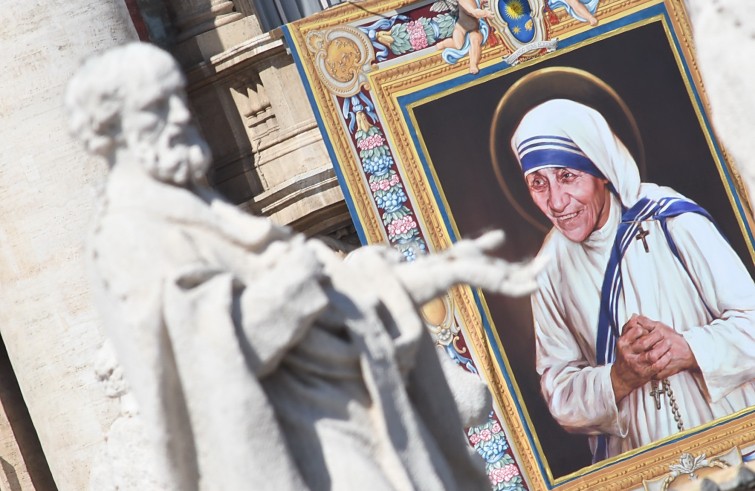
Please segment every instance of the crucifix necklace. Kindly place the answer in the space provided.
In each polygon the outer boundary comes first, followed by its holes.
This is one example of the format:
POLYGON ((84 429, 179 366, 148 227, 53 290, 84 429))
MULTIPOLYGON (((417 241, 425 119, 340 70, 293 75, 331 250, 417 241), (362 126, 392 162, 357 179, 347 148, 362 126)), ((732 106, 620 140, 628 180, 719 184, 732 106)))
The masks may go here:
POLYGON ((642 228, 642 225, 639 225, 639 230, 636 236, 635 237, 636 240, 642 240, 643 246, 646 253, 649 253, 649 247, 646 238, 650 233, 649 231, 642 228))
POLYGON ((683 431, 685 429, 680 410, 674 394, 668 379, 663 379, 660 383, 656 380, 651 380, 651 389, 649 393, 654 399, 656 410, 661 410, 661 398, 664 394, 667 396, 669 408, 679 431, 683 431))
POLYGON ((660 389, 658 382, 659 381, 653 380, 651 382, 651 390, 649 394, 654 397, 656 410, 661 410, 661 396, 663 395, 664 391, 660 389))

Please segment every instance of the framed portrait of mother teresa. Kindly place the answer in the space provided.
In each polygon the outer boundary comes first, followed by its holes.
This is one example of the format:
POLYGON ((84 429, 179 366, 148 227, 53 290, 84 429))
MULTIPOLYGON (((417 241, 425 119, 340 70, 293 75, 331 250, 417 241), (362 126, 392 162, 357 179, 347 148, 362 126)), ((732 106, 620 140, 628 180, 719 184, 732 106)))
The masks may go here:
POLYGON ((548 258, 535 292, 522 298, 507 298, 460 286, 422 309, 424 318, 438 345, 463 367, 482 376, 495 396, 488 423, 468 429, 469 442, 485 461, 493 489, 670 489, 677 479, 693 479, 714 468, 733 466, 750 459, 755 451, 755 258, 752 211, 738 176, 711 128, 706 97, 697 68, 687 15, 681 0, 370 0, 338 6, 284 27, 283 35, 294 56, 362 243, 386 243, 398 249, 407 261, 491 229, 505 230, 504 259, 525 261, 539 254, 548 258))

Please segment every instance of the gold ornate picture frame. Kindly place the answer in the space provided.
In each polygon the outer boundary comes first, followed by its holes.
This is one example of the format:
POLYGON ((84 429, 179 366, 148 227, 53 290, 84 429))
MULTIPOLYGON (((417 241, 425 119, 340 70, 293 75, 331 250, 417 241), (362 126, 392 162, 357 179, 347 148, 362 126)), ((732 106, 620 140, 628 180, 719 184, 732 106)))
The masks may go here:
MULTIPOLYGON (((284 27, 284 34, 302 76, 362 243, 389 243, 411 260, 422 254, 445 248, 461 237, 474 236, 489 228, 503 228, 508 238, 501 254, 508 259, 524 259, 537 253, 545 235, 543 225, 520 202, 522 184, 497 172, 507 159, 495 152, 493 124, 500 98, 521 79, 552 67, 583 70, 606 82, 634 117, 639 144, 632 148, 645 180, 671 186, 709 211, 751 274, 755 273, 752 214, 742 186, 711 129, 706 99, 695 62, 689 25, 681 0, 499 0, 479 5, 471 21, 458 13, 458 2, 450 0, 379 0, 345 4, 284 27), (455 30, 467 35, 455 40, 455 30)), ((486 460, 493 489, 654 489, 658 482, 669 484, 688 461, 719 462, 718 456, 735 466, 755 449, 755 406, 592 465, 586 439, 568 434, 551 418, 540 392, 534 365, 534 338, 529 300, 492 296, 467 288, 457 288, 425 309, 425 318, 438 343, 462 366, 483 376, 494 393, 495 407, 489 423, 469 430, 470 442, 486 460)))

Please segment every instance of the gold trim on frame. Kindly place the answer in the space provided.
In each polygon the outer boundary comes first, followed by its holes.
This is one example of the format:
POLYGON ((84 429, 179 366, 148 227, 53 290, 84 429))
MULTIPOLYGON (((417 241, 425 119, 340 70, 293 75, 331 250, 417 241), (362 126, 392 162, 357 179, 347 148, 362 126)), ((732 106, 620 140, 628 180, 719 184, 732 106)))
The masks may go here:
MULTIPOLYGON (((517 400, 522 400, 515 380, 511 379, 513 391, 509 390, 503 370, 512 373, 496 330, 492 329, 492 340, 486 336, 480 311, 472 290, 467 287, 455 287, 450 294, 461 322, 464 336, 473 353, 479 370, 489 383, 519 466, 529 487, 534 490, 554 488, 560 491, 629 489, 642 486, 642 480, 665 475, 672 464, 678 462, 682 453, 718 455, 734 447, 742 447, 755 441, 755 414, 751 408, 705 426, 704 432, 699 427, 585 468, 555 480, 546 463, 536 434, 531 442, 527 434, 532 425, 525 410, 523 420, 518 417, 517 400), (497 363, 492 343, 497 344, 503 360, 503 366, 497 363), (543 474, 538 458, 546 469, 543 474)), ((447 219, 453 230, 447 230, 441 207, 450 209, 439 187, 440 204, 431 190, 430 180, 438 181, 424 142, 418 133, 420 148, 416 148, 398 102, 400 97, 462 76, 467 76, 468 58, 454 65, 445 64, 436 50, 424 50, 406 57, 406 62, 397 61, 375 66, 367 75, 370 92, 383 125, 384 132, 430 250, 442 250, 451 244, 451 232, 458 237, 458 229, 450 213, 447 219), (420 151, 427 157, 431 175, 427 176, 421 165, 420 151)), ((349 136, 345 132, 336 99, 318 77, 312 58, 308 56, 305 40, 308 33, 346 25, 355 26, 370 22, 379 15, 391 15, 408 7, 431 3, 424 0, 368 0, 354 4, 344 4, 290 25, 290 33, 322 120, 323 128, 337 158, 358 219, 369 243, 385 242, 385 234, 349 136)), ((543 56, 525 61, 504 71, 475 77, 451 90, 462 90, 599 41, 654 22, 662 22, 678 65, 685 58, 693 79, 684 78, 690 98, 695 90, 708 110, 708 101, 703 89, 691 39, 691 29, 681 0, 601 0, 596 16, 602 24, 655 5, 665 5, 670 20, 660 15, 615 30, 543 56), (678 48, 671 41, 671 29, 675 31, 680 44, 678 48)), ((558 24, 549 27, 549 38, 567 39, 590 28, 560 13, 558 24)), ((744 209, 751 209, 741 178, 725 158, 719 159, 717 152, 713 152, 722 178, 724 167, 730 172, 744 209)), ((483 49, 480 67, 484 70, 510 53, 502 44, 483 49)), ((411 124, 417 129, 414 107, 447 95, 447 91, 409 105, 408 111, 411 124)), ((714 150, 714 136, 706 131, 708 146, 714 150)), ((484 297, 480 295, 484 316, 490 317, 484 297)), ((704 115, 694 103, 697 118, 702 122, 704 115)), ((734 196, 727 186, 728 199, 734 204, 734 196)), ((744 219, 755 229, 751 214, 744 219)), ((754 245, 748 242, 751 255, 755 259, 754 245)), ((745 231, 745 221, 738 215, 740 226, 745 231)))

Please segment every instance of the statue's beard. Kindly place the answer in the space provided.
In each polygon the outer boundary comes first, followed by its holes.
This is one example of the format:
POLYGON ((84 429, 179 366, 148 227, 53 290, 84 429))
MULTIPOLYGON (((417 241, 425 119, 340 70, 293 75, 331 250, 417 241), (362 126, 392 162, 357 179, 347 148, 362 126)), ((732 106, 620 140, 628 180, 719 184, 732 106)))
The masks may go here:
POLYGON ((153 142, 142 141, 137 152, 140 162, 147 172, 155 178, 164 182, 181 186, 185 186, 203 177, 209 168, 211 157, 209 148, 193 126, 173 126, 169 125, 164 128, 153 142))

